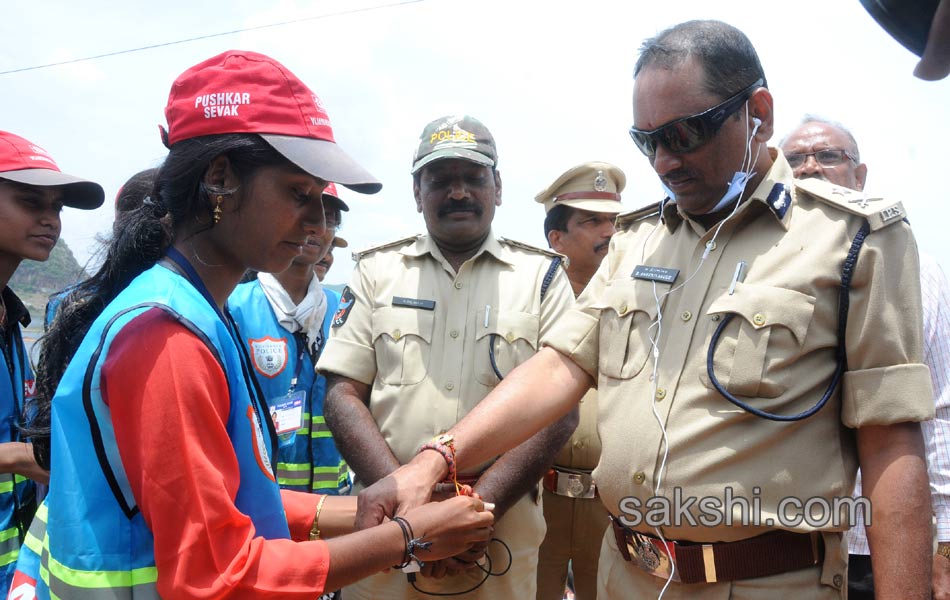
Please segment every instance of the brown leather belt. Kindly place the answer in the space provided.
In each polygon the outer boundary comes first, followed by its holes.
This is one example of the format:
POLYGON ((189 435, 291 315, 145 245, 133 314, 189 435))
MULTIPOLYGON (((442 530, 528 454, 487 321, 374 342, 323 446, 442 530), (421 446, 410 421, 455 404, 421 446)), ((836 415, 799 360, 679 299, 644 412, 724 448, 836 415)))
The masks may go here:
POLYGON ((596 498, 598 494, 596 486, 590 473, 579 470, 566 469, 555 466, 546 473, 543 478, 543 485, 545 489, 557 495, 575 498, 596 498))
POLYGON ((747 579, 784 573, 820 564, 824 557, 824 547, 820 532, 798 533, 781 530, 734 542, 702 543, 667 541, 665 547, 661 539, 634 531, 622 525, 617 518, 610 516, 618 548, 624 559, 633 563, 646 572, 664 578, 669 577, 672 562, 676 566, 673 579, 685 583, 706 583, 747 579))

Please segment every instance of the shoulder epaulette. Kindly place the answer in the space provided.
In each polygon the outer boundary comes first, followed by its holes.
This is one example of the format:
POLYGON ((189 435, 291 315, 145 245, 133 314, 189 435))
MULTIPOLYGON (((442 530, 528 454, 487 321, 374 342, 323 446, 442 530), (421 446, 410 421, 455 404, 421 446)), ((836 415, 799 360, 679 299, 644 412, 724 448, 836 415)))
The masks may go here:
POLYGON ((358 262, 363 257, 369 254, 383 250, 392 248, 403 245, 409 242, 413 242, 419 238, 422 234, 415 234, 410 236, 402 238, 367 248, 359 251, 354 251, 352 254, 353 261, 358 262))
POLYGON ((866 219, 869 224, 871 232, 900 221, 906 217, 906 212, 901 202, 890 202, 881 197, 870 196, 864 192, 842 187, 814 177, 802 180, 795 180, 795 191, 801 191, 816 199, 848 213, 860 216, 866 219))
POLYGON ((546 249, 538 247, 518 241, 502 237, 498 238, 499 243, 505 244, 517 248, 531 252, 545 255, 554 258, 560 258, 563 260, 564 256, 551 249, 546 249))
POLYGON ((653 204, 620 214, 616 217, 615 225, 618 230, 627 228, 634 223, 660 214, 662 202, 658 202, 653 204))

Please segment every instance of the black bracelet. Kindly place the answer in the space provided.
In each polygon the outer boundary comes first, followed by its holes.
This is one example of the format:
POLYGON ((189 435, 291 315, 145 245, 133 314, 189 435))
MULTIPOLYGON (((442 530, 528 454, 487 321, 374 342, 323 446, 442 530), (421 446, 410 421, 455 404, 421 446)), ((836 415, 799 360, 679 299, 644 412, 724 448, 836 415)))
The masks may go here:
POLYGON ((394 569, 402 569, 410 564, 412 559, 409 548, 411 540, 411 527, 404 518, 396 516, 391 519, 398 524, 402 532, 406 549, 404 555, 404 561, 401 563, 392 567, 394 569))
POLYGON ((419 563, 420 567, 426 564, 415 555, 416 549, 421 550, 429 551, 432 543, 431 541, 426 542, 419 538, 415 537, 410 523, 402 517, 396 516, 392 520, 398 523, 402 531, 406 548, 403 563, 392 568, 397 569, 401 569, 409 565, 413 560, 419 563))

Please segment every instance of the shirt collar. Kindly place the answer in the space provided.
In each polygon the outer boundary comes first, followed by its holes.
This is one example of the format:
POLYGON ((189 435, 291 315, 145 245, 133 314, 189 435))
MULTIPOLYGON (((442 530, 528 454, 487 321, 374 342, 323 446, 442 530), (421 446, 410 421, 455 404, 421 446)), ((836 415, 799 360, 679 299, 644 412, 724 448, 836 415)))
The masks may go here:
POLYGON ((23 327, 29 326, 31 319, 30 313, 18 296, 14 293, 12 289, 7 286, 2 291, 2 298, 7 312, 6 316, 8 324, 15 321, 19 322, 23 327))
POLYGON ((791 183, 794 178, 792 169, 779 149, 770 147, 768 150, 773 160, 772 165, 765 177, 753 193, 749 200, 762 203, 768 208, 768 212, 773 216, 783 229, 787 231, 793 208, 791 200, 792 187, 791 183))
MULTIPOLYGON (((444 256, 436 243, 430 235, 426 235, 418 237, 415 242, 400 250, 401 254, 408 257, 418 257, 429 254, 440 261, 445 261, 444 256)), ((470 260, 476 260, 481 254, 485 253, 489 254, 498 260, 507 264, 513 264, 511 260, 508 256, 504 248, 495 236, 491 229, 486 239, 470 260)))
MULTIPOLYGON (((773 160, 772 165, 766 175, 749 198, 749 202, 757 202, 765 205, 783 229, 787 230, 792 210, 791 203, 791 187, 790 183, 794 178, 793 171, 784 156, 778 148, 769 147, 768 151, 773 160)), ((662 219, 669 231, 673 232, 685 217, 679 211, 676 203, 665 199, 661 204, 661 211, 662 219)))

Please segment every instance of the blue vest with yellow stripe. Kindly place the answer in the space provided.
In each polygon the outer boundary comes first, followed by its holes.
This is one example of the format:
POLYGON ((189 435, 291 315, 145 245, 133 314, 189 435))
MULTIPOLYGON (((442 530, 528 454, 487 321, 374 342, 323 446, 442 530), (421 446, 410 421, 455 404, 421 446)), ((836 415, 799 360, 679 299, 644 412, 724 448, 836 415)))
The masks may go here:
MULTIPOLYGON (((228 383, 230 404, 226 426, 240 470, 240 485, 234 502, 237 508, 252 519, 258 536, 268 539, 289 538, 289 530, 269 456, 274 456, 273 430, 254 391, 247 361, 234 340, 229 326, 185 278, 157 264, 137 277, 96 319, 64 374, 52 404, 51 477, 41 574, 37 589, 39 598, 158 598, 152 534, 146 524, 133 495, 118 452, 108 406, 103 401, 100 390, 101 371, 117 333, 138 316, 153 308, 164 310, 206 344, 223 369, 228 383)), ((123 368, 136 369, 131 363, 123 368)))
MULTIPOLYGON (((0 442, 21 441, 19 426, 25 401, 34 391, 34 377, 23 341, 19 322, 10 321, 4 334, 5 338, 0 344, 4 363, 0 369, 0 442)), ((4 590, 9 587, 21 543, 35 508, 36 488, 34 483, 26 477, 11 473, 0 473, 0 585, 4 590)))
POLYGON ((255 280, 239 285, 228 300, 229 309, 234 317, 246 348, 255 363, 255 374, 271 410, 287 399, 294 375, 299 373, 294 390, 306 393, 301 427, 295 431, 282 434, 279 445, 277 469, 279 486, 287 489, 335 495, 348 493, 351 485, 347 466, 334 442, 323 415, 323 404, 326 393, 326 378, 314 373, 314 366, 329 334, 330 323, 340 301, 340 294, 324 287, 327 309, 322 325, 322 343, 316 348, 306 348, 307 341, 301 333, 295 335, 280 324, 259 282, 255 280), (267 364, 261 364, 266 357, 271 361, 267 364))

